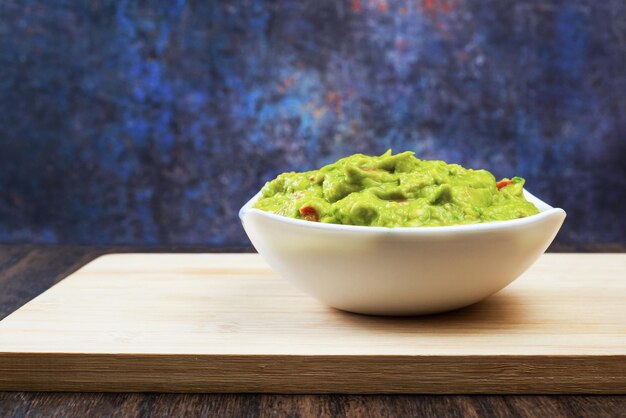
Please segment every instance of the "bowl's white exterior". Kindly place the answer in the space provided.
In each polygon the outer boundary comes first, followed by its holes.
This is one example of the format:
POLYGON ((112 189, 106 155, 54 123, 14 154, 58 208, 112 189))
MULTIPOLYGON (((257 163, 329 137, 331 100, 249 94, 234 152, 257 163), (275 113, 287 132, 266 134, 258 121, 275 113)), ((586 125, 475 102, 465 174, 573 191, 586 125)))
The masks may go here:
POLYGON ((539 208, 540 214, 515 220, 467 225, 417 228, 413 227, 390 228, 324 224, 278 216, 251 207, 259 195, 252 198, 239 212, 245 230, 256 249, 272 268, 307 293, 335 308, 358 313, 381 315, 409 315, 435 313, 463 307, 478 302, 505 287, 532 265, 551 243, 561 226, 566 215, 564 210, 551 207, 525 191, 527 198, 539 208))

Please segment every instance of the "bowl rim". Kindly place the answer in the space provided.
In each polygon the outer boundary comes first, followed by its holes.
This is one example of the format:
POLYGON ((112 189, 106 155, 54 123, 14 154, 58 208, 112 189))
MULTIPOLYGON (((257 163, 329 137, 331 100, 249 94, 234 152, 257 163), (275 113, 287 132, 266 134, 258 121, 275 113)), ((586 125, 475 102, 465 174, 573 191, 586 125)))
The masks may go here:
POLYGON ((247 214, 254 214, 268 219, 303 228, 334 231, 345 231, 365 233, 372 233, 426 235, 433 235, 444 233, 462 233, 503 229, 526 226, 555 216, 565 218, 566 212, 561 208, 551 206, 523 188, 524 197, 538 208, 539 213, 522 218, 508 220, 469 224, 439 226, 401 227, 366 226, 337 224, 314 222, 278 215, 251 207, 261 195, 261 190, 244 204, 238 213, 242 223, 247 214))

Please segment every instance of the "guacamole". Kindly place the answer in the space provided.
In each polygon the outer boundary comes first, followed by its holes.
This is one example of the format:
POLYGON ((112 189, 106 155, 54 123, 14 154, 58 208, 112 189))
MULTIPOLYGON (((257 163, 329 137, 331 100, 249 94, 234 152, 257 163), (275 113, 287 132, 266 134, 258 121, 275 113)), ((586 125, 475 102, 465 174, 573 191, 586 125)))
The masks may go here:
POLYGON ((538 209, 524 198, 522 191, 524 179, 515 177, 497 182, 489 171, 467 169, 457 164, 448 164, 442 161, 419 160, 409 151, 393 155, 390 150, 380 156, 353 155, 313 171, 284 173, 263 186, 262 195, 252 207, 265 211, 288 217, 318 222, 351 225, 397 227, 437 226, 477 223, 521 218, 538 213, 538 209))

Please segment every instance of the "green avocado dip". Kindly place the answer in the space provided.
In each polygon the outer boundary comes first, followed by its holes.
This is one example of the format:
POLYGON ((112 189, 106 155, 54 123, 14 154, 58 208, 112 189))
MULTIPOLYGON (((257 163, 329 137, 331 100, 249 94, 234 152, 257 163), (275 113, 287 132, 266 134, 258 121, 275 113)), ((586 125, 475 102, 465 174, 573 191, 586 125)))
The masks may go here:
POLYGON ((263 186, 262 195, 252 207, 265 211, 292 218, 327 223, 351 225, 397 227, 437 226, 467 224, 522 218, 538 213, 538 209, 523 196, 524 179, 517 177, 496 182, 495 178, 489 171, 467 169, 457 164, 448 164, 442 161, 419 160, 409 151, 393 155, 390 149, 381 156, 353 155, 313 171, 283 173, 263 186))

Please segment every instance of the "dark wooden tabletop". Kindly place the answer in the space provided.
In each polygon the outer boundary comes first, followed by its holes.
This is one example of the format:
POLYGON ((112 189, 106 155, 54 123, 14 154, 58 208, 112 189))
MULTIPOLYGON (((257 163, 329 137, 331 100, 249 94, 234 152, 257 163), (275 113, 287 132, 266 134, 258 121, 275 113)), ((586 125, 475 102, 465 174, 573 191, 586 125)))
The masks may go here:
MULTIPOLYGON (((626 396, 441 396, 405 395, 381 396, 341 395, 187 394, 89 393, 48 393, 0 392, 0 417, 28 417, 101 416, 105 417, 128 416, 223 416, 352 416, 356 417, 381 416, 431 416, 472 417, 476 416, 503 417, 509 416, 522 417, 626 417, 626 396)), ((0 320, 95 257, 110 252, 157 251, 200 252, 208 249, 193 247, 162 247, 158 248, 54 246, 0 246, 0 320)), ((626 245, 617 246, 551 247, 552 251, 626 251, 626 245)))

